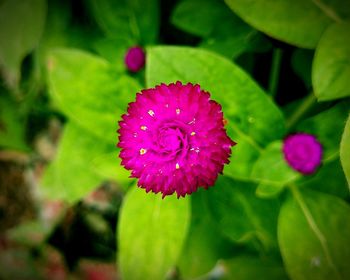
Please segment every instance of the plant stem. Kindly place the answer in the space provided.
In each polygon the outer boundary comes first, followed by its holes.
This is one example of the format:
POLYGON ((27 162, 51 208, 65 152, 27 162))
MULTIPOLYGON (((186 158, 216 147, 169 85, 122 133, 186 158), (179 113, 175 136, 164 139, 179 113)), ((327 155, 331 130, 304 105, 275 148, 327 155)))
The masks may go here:
POLYGON ((270 74, 268 90, 272 98, 276 95, 278 84, 280 69, 282 58, 283 52, 281 49, 277 48, 275 48, 273 52, 271 70, 270 69, 270 74))
POLYGON ((319 0, 312 0, 312 1, 320 10, 324 12, 324 14, 330 18, 331 19, 338 23, 341 23, 343 21, 341 17, 329 6, 328 6, 321 1, 319 0))
POLYGON ((316 99, 313 93, 310 93, 304 100, 300 105, 287 120, 286 122, 286 126, 288 130, 289 130, 294 127, 294 126, 300 119, 314 104, 316 100, 316 99))
POLYGON ((311 230, 315 235, 318 240, 319 241, 329 265, 334 271, 336 274, 338 279, 342 279, 341 278, 337 269, 335 265, 334 264, 329 251, 327 241, 325 237, 317 225, 316 222, 302 196, 297 186, 290 183, 289 187, 292 193, 295 200, 296 201, 305 217, 308 224, 311 230))

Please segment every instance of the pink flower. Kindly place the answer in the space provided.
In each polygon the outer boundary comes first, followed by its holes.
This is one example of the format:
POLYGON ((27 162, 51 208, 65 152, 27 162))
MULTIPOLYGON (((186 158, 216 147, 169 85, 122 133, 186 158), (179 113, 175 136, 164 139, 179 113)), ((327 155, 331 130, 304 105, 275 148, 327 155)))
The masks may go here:
POLYGON ((283 149, 284 157, 288 164, 294 169, 305 175, 314 173, 320 164, 322 159, 322 147, 314 135, 309 134, 305 133, 299 133, 290 135, 284 140, 283 149))
POLYGON ((210 99, 210 94, 200 89, 200 85, 184 84, 177 82, 168 85, 162 84, 154 88, 143 90, 136 97, 136 101, 129 104, 128 111, 119 123, 119 142, 117 146, 121 148, 120 156, 122 160, 122 164, 126 169, 131 170, 131 177, 138 178, 138 186, 154 193, 162 192, 163 196, 170 195, 176 192, 178 197, 193 193, 199 187, 207 188, 215 183, 219 173, 223 171, 224 164, 229 163, 229 157, 231 153, 231 147, 236 144, 227 136, 224 126, 223 113, 220 104, 210 99))
POLYGON ((145 53, 143 49, 140 47, 137 46, 129 48, 125 56, 125 64, 128 70, 132 72, 137 72, 142 68, 144 67, 145 63, 145 53))

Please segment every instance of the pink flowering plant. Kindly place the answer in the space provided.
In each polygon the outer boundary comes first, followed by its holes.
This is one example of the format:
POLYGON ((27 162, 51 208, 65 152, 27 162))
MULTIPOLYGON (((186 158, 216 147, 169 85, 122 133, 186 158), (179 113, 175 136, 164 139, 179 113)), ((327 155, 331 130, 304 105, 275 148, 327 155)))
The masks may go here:
POLYGON ((0 4, 0 169, 0 183, 0 219, 4 218, 0 228, 0 279, 122 279, 126 280, 199 279, 292 279, 350 279, 350 194, 350 83, 349 1, 284 1, 202 0, 144 1, 138 0, 64 1, 28 0, 22 1, 2 0, 0 4), (8 180, 13 162, 21 162, 21 172, 30 178, 36 213, 28 223, 14 217, 13 205, 28 207, 22 198, 12 200, 22 187, 8 180), (12 269, 10 260, 18 254, 19 247, 28 270, 12 269))

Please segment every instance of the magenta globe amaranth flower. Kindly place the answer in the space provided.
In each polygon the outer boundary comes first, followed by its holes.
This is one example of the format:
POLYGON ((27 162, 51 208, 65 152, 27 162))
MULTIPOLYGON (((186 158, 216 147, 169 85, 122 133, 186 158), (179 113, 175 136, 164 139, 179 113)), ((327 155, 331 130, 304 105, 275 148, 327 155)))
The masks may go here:
POLYGON ((144 67, 145 63, 145 54, 144 50, 140 47, 138 46, 133 47, 129 48, 125 56, 125 64, 128 70, 132 72, 137 72, 142 68, 144 67))
POLYGON ((305 133, 298 133, 287 136, 284 141, 283 148, 284 157, 288 164, 294 169, 305 175, 314 173, 320 164, 322 159, 322 154, 323 154, 321 145, 314 135, 309 134, 305 133))
POLYGON ((236 144, 227 135, 224 127, 223 114, 221 107, 218 103, 210 99, 210 94, 200 89, 200 85, 184 84, 177 82, 168 85, 162 84, 154 88, 143 90, 136 97, 136 101, 129 104, 128 111, 119 123, 119 142, 117 146, 121 148, 120 156, 122 160, 122 164, 126 169, 131 170, 131 177, 138 178, 138 186, 144 188, 147 192, 151 191, 156 193, 160 192, 165 196, 176 192, 178 197, 193 193, 199 187, 207 188, 215 184, 218 174, 222 173, 224 164, 228 163, 231 152, 231 147, 236 144))

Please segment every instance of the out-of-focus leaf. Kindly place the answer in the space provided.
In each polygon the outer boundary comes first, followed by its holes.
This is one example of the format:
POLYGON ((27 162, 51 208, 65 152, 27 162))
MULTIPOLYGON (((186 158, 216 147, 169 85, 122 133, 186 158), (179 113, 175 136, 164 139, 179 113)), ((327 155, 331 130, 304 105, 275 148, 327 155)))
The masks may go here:
POLYGON ((93 167, 97 174, 101 175, 101 177, 114 180, 122 185, 126 187, 131 181, 130 177, 130 172, 125 169, 125 168, 121 166, 121 160, 118 155, 119 151, 113 146, 113 152, 108 153, 100 155, 93 159, 91 163, 93 167))
POLYGON ((278 238, 281 251, 285 266, 289 276, 294 280, 325 279, 349 279, 350 275, 350 269, 348 262, 350 255, 349 245, 350 243, 350 225, 349 221, 350 211, 350 207, 345 202, 338 198, 333 196, 315 192, 303 192, 295 191, 294 197, 289 199, 284 205, 281 210, 278 223, 278 238))
POLYGON ((237 26, 235 30, 229 32, 233 32, 229 36, 225 35, 227 29, 228 32, 228 25, 224 25, 225 29, 224 28, 214 31, 213 36, 203 40, 200 45, 200 47, 216 52, 229 58, 236 58, 240 55, 245 52, 260 52, 267 51, 271 46, 269 42, 258 31, 251 28, 248 30, 244 27, 237 26))
POLYGON ((15 89, 18 85, 20 78, 20 71, 21 63, 25 56, 29 54, 37 45, 43 30, 45 22, 47 6, 45 0, 4 0, 0 2, 0 66, 3 70, 6 81, 11 88, 15 89))
POLYGON ((226 166, 225 170, 226 174, 236 177, 249 177, 251 167, 250 163, 258 158, 261 147, 276 139, 280 139, 285 132, 284 120, 281 113, 259 86, 242 70, 237 66, 226 59, 214 53, 208 51, 185 47, 153 47, 148 49, 147 54, 146 76, 147 86, 151 87, 157 84, 174 82, 178 80, 184 83, 188 82, 197 83, 205 90, 211 93, 212 98, 222 105, 224 116, 228 121, 227 129, 229 136, 239 144, 234 147, 230 165, 226 166))
POLYGON ((243 255, 221 262, 225 270, 225 276, 221 279, 228 280, 233 280, 231 279, 240 280, 250 280, 254 279, 267 280, 288 280, 288 278, 282 264, 276 260, 272 259, 265 259, 254 256, 243 255))
POLYGON ((298 186, 308 189, 312 189, 318 191, 334 195, 344 199, 349 198, 350 193, 349 192, 349 188, 346 179, 342 170, 339 158, 338 157, 334 160, 322 165, 316 173, 311 176, 304 176, 298 184, 298 186))
POLYGON ((138 0, 117 0, 119 1, 111 0, 89 0, 88 2, 91 12, 100 28, 111 38, 118 36, 125 36, 131 38, 141 44, 147 44, 154 43, 158 37, 159 21, 159 4, 158 0, 150 0, 146 1, 138 0))
POLYGON ((26 248, 21 248, 19 245, 18 248, 10 248, 6 250, 2 250, 0 257, 0 279, 39 279, 43 277, 38 270, 31 251, 26 248))
POLYGON ((233 246, 226 239, 222 237, 221 233, 211 218, 207 203, 207 199, 210 199, 211 194, 209 190, 200 189, 195 193, 191 195, 192 209, 191 222, 187 239, 180 257, 178 266, 181 274, 185 279, 193 279, 209 272, 215 265, 219 259, 226 256, 233 246))
POLYGON ((343 170, 347 179, 349 187, 350 189, 350 116, 349 116, 345 126, 341 141, 340 150, 340 159, 342 164, 343 170))
POLYGON ((12 101, 5 97, 0 96, 0 147, 5 148, 23 150, 28 150, 28 147, 25 142, 25 129, 23 121, 20 117, 18 113, 18 105, 14 104, 12 101))
MULTIPOLYGON (((208 37, 213 34, 216 27, 230 23, 231 18, 239 23, 241 21, 235 17, 224 3, 223 1, 211 0, 181 0, 175 8, 171 17, 171 22, 177 27, 183 30, 198 36, 203 37, 208 37)), ((250 29, 249 26, 242 22, 243 25, 250 29)))
POLYGON ((45 195, 49 198, 60 199, 73 203, 85 196, 102 182, 103 178, 97 174, 92 163, 93 159, 100 155, 112 150, 114 146, 111 144, 107 144, 85 130, 70 122, 65 125, 64 130, 55 159, 48 167, 44 174, 41 184, 45 195))
POLYGON ((126 280, 141 280, 146 279, 159 280, 163 280, 170 269, 176 264, 186 237, 190 219, 190 201, 188 197, 183 199, 177 199, 176 196, 169 196, 163 199, 160 194, 147 193, 142 189, 134 187, 129 192, 125 198, 121 209, 118 227, 118 244, 119 248, 118 257, 118 266, 120 269, 121 277, 126 280))
MULTIPOLYGON (((350 22, 344 22, 335 24, 329 27, 323 35, 317 47, 313 64, 312 73, 312 81, 316 97, 321 101, 330 100, 343 97, 350 96, 349 80, 350 74, 350 38, 349 34, 350 26, 350 22)), ((350 1, 346 4, 350 6, 350 1)))
POLYGON ((314 1, 294 0, 240 0, 224 0, 233 11, 247 22, 259 30, 275 38, 300 47, 309 48, 315 48, 322 34, 329 24, 335 21, 339 21, 350 16, 349 0, 344 1, 332 0, 326 1, 318 0, 314 1))
POLYGON ((215 186, 210 190, 211 194, 208 200, 213 219, 217 222, 220 230, 228 237, 232 240, 238 242, 246 242, 258 240, 263 247, 268 250, 277 247, 276 232, 277 217, 279 209, 278 201, 274 199, 267 200, 261 199, 256 197, 254 184, 237 181, 221 176, 218 180, 215 186))
POLYGON ((125 72, 126 68, 124 61, 125 56, 129 47, 136 45, 136 42, 128 37, 119 37, 117 38, 105 38, 95 41, 94 46, 95 50, 103 57, 111 63, 114 68, 119 72, 125 72))
POLYGON ((303 49, 296 49, 293 53, 291 60, 291 64, 294 71, 303 81, 305 85, 308 89, 311 88, 312 81, 311 80, 311 74, 312 64, 314 53, 314 52, 309 50, 303 49))
POLYGON ((33 221, 24 222, 9 230, 6 233, 10 240, 14 241, 19 244, 30 247, 38 246, 44 242, 48 235, 52 231, 52 227, 47 227, 42 221, 38 220, 31 220, 33 221))
POLYGON ((127 76, 118 76, 108 62, 98 57, 82 51, 70 49, 61 49, 52 51, 48 62, 49 78, 49 88, 51 96, 61 111, 65 114, 73 121, 77 123, 105 141, 116 142, 117 136, 116 131, 118 122, 125 111, 129 102, 133 100, 140 87, 138 83, 132 78, 127 76))
POLYGON ((275 141, 268 146, 263 152, 259 158, 254 164, 251 176, 252 179, 260 183, 258 187, 256 192, 258 196, 263 197, 268 197, 273 196, 279 193, 283 188, 287 184, 294 181, 301 176, 300 174, 292 169, 287 163, 283 156, 282 147, 282 141, 275 141))
POLYGON ((323 162, 325 163, 332 160, 339 155, 339 146, 341 139, 341 134, 347 117, 349 113, 350 103, 348 102, 341 102, 331 108, 320 113, 303 121, 296 127, 297 131, 302 132, 306 132, 315 135, 322 145, 323 149, 323 162))
POLYGON ((232 14, 223 2, 224 1, 210 0, 181 0, 175 8, 171 17, 171 22, 177 27, 183 30, 198 36, 203 37, 207 37, 213 32, 216 25, 223 20, 226 22, 232 14))
POLYGON ((219 53, 230 58, 236 57, 245 51, 262 50, 266 50, 269 45, 263 38, 259 32, 244 22, 234 14, 230 10, 223 1, 211 0, 183 0, 175 8, 171 19, 173 24, 186 31, 204 38, 200 45, 202 47, 219 53))

